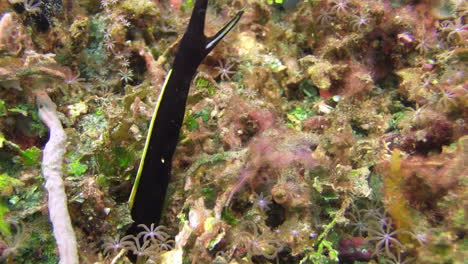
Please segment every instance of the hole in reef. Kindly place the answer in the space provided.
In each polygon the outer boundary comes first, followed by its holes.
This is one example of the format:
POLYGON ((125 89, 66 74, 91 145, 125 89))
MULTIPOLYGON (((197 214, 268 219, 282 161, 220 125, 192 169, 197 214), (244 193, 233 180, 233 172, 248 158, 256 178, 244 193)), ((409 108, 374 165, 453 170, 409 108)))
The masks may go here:
POLYGON ((352 120, 351 121, 351 127, 353 131, 353 133, 359 137, 367 137, 368 135, 368 131, 362 128, 360 123, 358 121, 352 120))
POLYGON ((43 14, 39 14, 37 15, 32 15, 31 18, 37 30, 38 31, 43 33, 48 31, 50 27, 50 23, 46 16, 43 14))
POLYGON ((285 208, 279 204, 274 201, 272 201, 272 202, 269 206, 269 210, 265 213, 267 213, 266 225, 272 229, 277 227, 284 223, 286 219, 285 212, 285 208))
POLYGON ((144 74, 145 74, 147 70, 146 63, 143 57, 141 56, 136 52, 132 52, 130 58, 130 67, 132 70, 134 74, 133 80, 128 83, 131 85, 137 85, 141 84, 144 80, 144 74))

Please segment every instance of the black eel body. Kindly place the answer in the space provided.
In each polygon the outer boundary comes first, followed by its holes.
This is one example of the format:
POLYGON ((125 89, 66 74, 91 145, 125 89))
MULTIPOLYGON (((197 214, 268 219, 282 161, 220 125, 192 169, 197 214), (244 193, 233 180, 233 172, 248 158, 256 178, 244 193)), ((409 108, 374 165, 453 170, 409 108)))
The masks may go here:
POLYGON ((149 227, 153 223, 157 226, 162 216, 165 197, 170 179, 172 158, 179 138, 179 132, 183 122, 187 98, 191 82, 199 65, 208 54, 216 45, 235 25, 239 21, 243 11, 238 12, 215 36, 207 38, 204 34, 205 19, 208 0, 197 0, 194 7, 187 29, 181 40, 174 60, 172 69, 169 73, 160 95, 150 127, 145 148, 129 202, 134 223, 126 233, 136 235, 143 230, 137 226, 143 224, 149 227))

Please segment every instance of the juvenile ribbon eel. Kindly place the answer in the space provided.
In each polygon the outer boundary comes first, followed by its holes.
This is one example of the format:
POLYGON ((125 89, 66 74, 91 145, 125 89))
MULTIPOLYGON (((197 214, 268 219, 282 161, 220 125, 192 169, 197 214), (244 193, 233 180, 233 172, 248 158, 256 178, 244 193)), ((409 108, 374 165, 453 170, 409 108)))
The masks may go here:
POLYGON ((137 235, 138 231, 138 224, 144 224, 148 226, 153 223, 157 225, 160 221, 167 189, 170 178, 172 158, 179 138, 179 132, 183 122, 187 98, 191 82, 199 65, 208 54, 237 23, 241 17, 244 11, 239 11, 218 33, 211 37, 205 37, 204 30, 207 4, 208 0, 197 0, 194 7, 187 29, 181 40, 171 69, 168 73, 157 103, 150 125, 143 153, 132 191, 129 200, 129 204, 134 224, 126 233, 137 235))

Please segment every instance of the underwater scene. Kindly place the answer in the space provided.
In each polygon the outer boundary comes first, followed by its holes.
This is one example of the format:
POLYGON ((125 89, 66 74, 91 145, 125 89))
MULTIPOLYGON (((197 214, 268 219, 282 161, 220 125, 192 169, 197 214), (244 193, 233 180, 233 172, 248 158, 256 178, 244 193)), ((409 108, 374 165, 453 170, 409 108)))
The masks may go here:
POLYGON ((135 263, 172 264, 465 264, 468 257, 467 218, 468 198, 468 0, 450 0, 0 0, 0 263, 16 264, 131 264, 135 263))

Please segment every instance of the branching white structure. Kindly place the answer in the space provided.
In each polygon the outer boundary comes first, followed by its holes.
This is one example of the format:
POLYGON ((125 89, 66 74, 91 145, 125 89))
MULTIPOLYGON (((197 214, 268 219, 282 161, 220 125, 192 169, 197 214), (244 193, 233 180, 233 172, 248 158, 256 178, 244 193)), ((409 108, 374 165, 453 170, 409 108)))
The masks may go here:
POLYGON ((63 157, 65 153, 66 143, 66 136, 56 111, 56 106, 45 92, 38 92, 36 95, 36 101, 39 109, 38 112, 41 119, 49 129, 50 133, 50 137, 43 151, 42 168, 42 172, 45 179, 45 187, 48 193, 48 206, 50 218, 52 223, 54 236, 56 240, 60 258, 60 264, 78 264, 77 244, 75 234, 72 227, 67 205, 67 199, 62 178, 62 169, 63 157))

